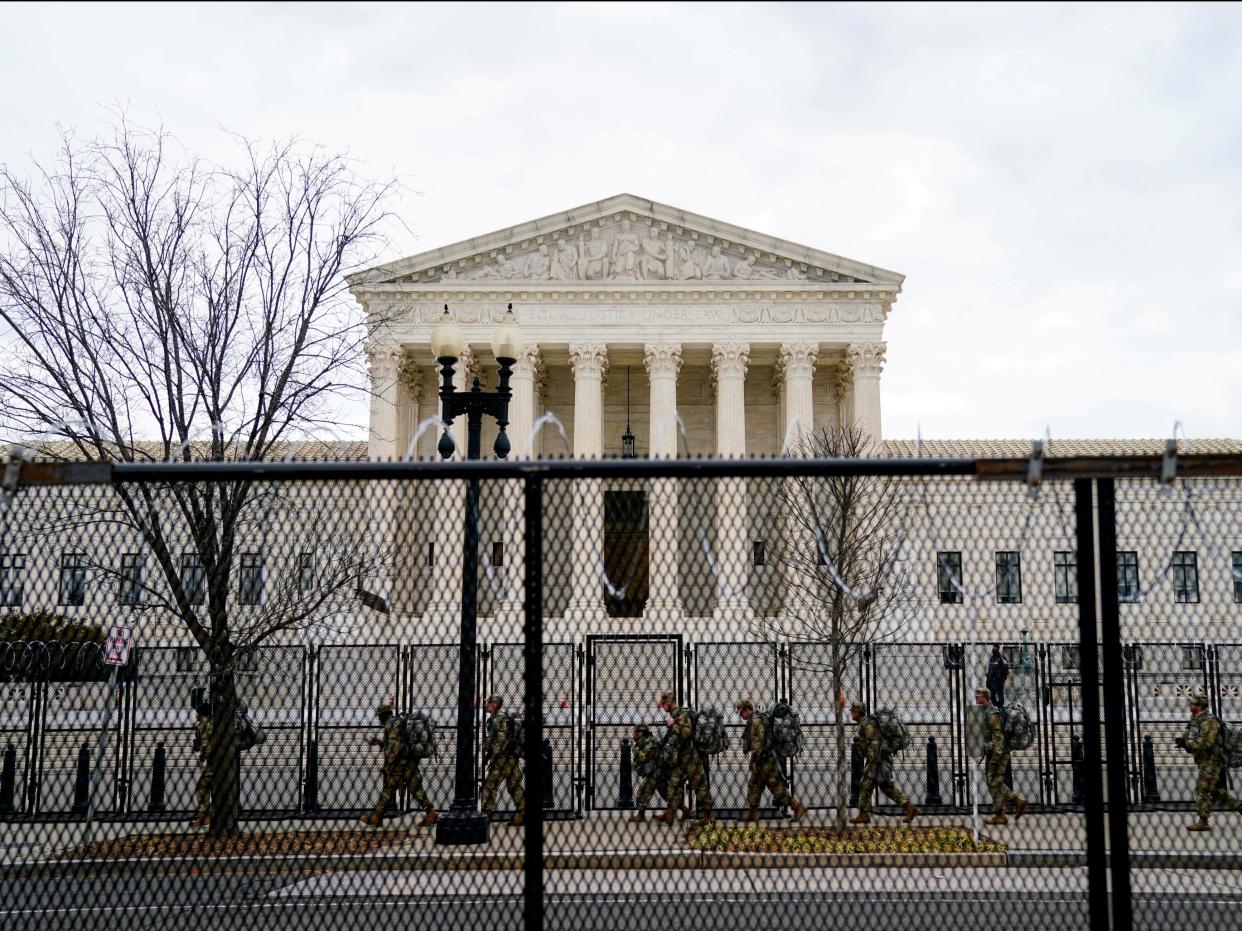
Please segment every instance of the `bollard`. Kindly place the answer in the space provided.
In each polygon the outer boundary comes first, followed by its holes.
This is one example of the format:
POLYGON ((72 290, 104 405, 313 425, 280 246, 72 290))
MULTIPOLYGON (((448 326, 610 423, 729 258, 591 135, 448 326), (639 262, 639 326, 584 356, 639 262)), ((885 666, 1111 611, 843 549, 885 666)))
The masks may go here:
POLYGON ((859 794, 864 762, 857 738, 851 740, 851 766, 850 789, 848 804, 852 807, 859 807, 859 794))
POLYGON ((15 787, 16 753, 15 748, 11 742, 6 745, 3 757, 3 766, 0 772, 0 814, 12 814, 15 810, 15 787))
POLYGON ((631 740, 626 737, 621 739, 620 756, 620 783, 617 808, 625 810, 634 808, 631 748, 631 740))
POLYGON ((1084 754, 1081 738, 1074 734, 1070 741, 1072 777, 1072 793, 1070 804, 1075 805, 1084 805, 1083 782, 1084 754))
POLYGON ((151 812, 162 812, 166 811, 165 797, 166 748, 163 742, 159 742, 155 750, 151 778, 149 806, 147 810, 151 812))
POLYGON ((927 759, 926 787, 924 805, 940 806, 944 804, 940 792, 938 766, 938 749, 934 737, 929 737, 927 742, 926 761, 927 759))
POLYGON ((1161 799, 1158 788, 1156 767, 1154 756, 1154 748, 1151 735, 1143 736, 1142 745, 1142 803, 1147 804, 1159 803, 1161 799))
POLYGON ((303 810, 309 813, 321 811, 318 799, 318 763, 317 740, 311 738, 307 745, 307 761, 303 801, 303 810))
POLYGON ((544 763, 542 792, 543 796, 543 808, 548 809, 554 808, 553 752, 550 740, 544 739, 542 746, 542 754, 544 763))
POLYGON ((73 801, 71 812, 75 814, 86 814, 88 809, 90 778, 90 751, 88 745, 84 744, 79 751, 73 801))

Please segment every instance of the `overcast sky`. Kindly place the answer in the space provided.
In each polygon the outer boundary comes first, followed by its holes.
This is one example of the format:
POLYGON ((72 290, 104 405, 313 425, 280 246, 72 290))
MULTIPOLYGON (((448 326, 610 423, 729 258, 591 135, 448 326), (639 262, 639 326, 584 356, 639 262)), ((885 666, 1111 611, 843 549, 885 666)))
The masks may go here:
POLYGON ((889 319, 882 401, 886 437, 964 437, 1162 437, 1180 419, 1189 437, 1242 436, 1242 6, 928 6, 746 5, 382 6, 326 5, 6 7, 0 39, 0 160, 51 156, 59 123, 92 135, 121 103, 135 121, 162 124, 195 152, 223 160, 230 148, 222 128, 264 138, 294 133, 355 155, 375 178, 399 175, 407 186, 390 260, 625 191, 906 274, 906 283, 889 319))

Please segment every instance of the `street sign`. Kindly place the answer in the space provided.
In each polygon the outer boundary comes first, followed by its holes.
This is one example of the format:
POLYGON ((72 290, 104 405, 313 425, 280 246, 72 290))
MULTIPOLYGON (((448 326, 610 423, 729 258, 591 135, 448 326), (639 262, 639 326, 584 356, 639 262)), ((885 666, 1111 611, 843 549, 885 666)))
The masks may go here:
POLYGON ((117 666, 122 666, 126 665, 132 644, 133 634, 132 628, 112 626, 105 645, 103 662, 108 665, 117 666))

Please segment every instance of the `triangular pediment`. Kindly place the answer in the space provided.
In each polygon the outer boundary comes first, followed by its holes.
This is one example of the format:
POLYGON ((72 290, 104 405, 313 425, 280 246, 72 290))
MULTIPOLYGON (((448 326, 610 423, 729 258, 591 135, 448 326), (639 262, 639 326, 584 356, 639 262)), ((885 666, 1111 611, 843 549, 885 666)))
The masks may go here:
POLYGON ((623 193, 604 200, 382 265, 350 277, 350 285, 407 284, 468 284, 475 281, 562 284, 649 282, 776 282, 861 283, 899 289, 904 275, 623 193))

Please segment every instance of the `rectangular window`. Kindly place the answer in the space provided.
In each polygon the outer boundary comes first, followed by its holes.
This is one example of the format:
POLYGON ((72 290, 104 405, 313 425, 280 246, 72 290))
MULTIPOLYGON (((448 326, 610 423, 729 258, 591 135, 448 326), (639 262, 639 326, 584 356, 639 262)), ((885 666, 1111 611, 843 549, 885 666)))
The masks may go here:
POLYGON ((263 602, 263 558, 261 553, 242 553, 240 561, 239 596, 240 603, 244 605, 257 605, 263 602))
POLYGON ((1010 551, 996 552, 996 573, 997 603, 1006 604, 1016 604, 1021 603, 1020 557, 1018 552, 1010 551))
POLYGON ((1242 603, 1242 552, 1236 551, 1231 553, 1232 561, 1233 600, 1237 603, 1242 603))
POLYGON ((59 604, 63 606, 83 606, 85 599, 86 569, 86 558, 83 554, 71 553, 64 553, 62 557, 59 582, 59 604))
POLYGON ((25 564, 25 554, 17 553, 2 553, 0 557, 0 607, 21 607, 23 599, 23 579, 25 564))
POLYGON ((1077 645, 1063 645, 1061 648, 1061 663, 1062 669, 1069 670, 1078 670, 1080 667, 1080 647, 1077 645))
POLYGON ((937 552, 937 569, 939 600, 941 604, 957 604, 962 602, 962 593, 960 589, 962 581, 962 564, 960 552, 937 552))
POLYGON ((1076 604, 1078 600, 1076 551, 1054 552, 1054 575, 1055 599, 1057 604, 1076 604))
POLYGON ((308 596, 314 592, 316 584, 315 579, 314 554, 310 552, 299 553, 298 568, 298 584, 301 595, 308 596))
POLYGON ((1183 670, 1192 671, 1200 671, 1204 668, 1205 658, 1205 650, 1203 646, 1199 644, 1182 647, 1182 666, 1183 670))
POLYGON ((1138 602, 1140 590, 1137 556, 1136 551, 1119 551, 1117 555, 1118 591, 1118 602, 1138 602))
POLYGON ((182 555, 181 566, 181 585, 188 601, 193 605, 201 605, 205 603, 206 595, 206 579, 200 556, 196 553, 186 553, 182 555))
POLYGON ((177 647, 175 650, 175 657, 176 671, 180 673, 196 672, 201 664, 200 661, 201 653, 197 647, 177 647))
POLYGON ((1197 554, 1193 551, 1178 551, 1173 554, 1172 568, 1175 599, 1176 603, 1195 603, 1199 601, 1197 566, 1197 554))
POLYGON ((143 570, 142 555, 138 553, 126 553, 121 556, 118 596, 119 603, 123 605, 137 605, 142 603, 143 581, 143 570))
POLYGON ((433 541, 427 543, 426 559, 425 566, 431 568, 435 566, 435 545, 433 541))
POLYGON ((492 567, 503 567, 504 563, 504 547, 502 541, 494 541, 492 546, 491 563, 492 567))
POLYGON ((757 567, 766 565, 765 541, 757 540, 753 542, 753 565, 757 567))

